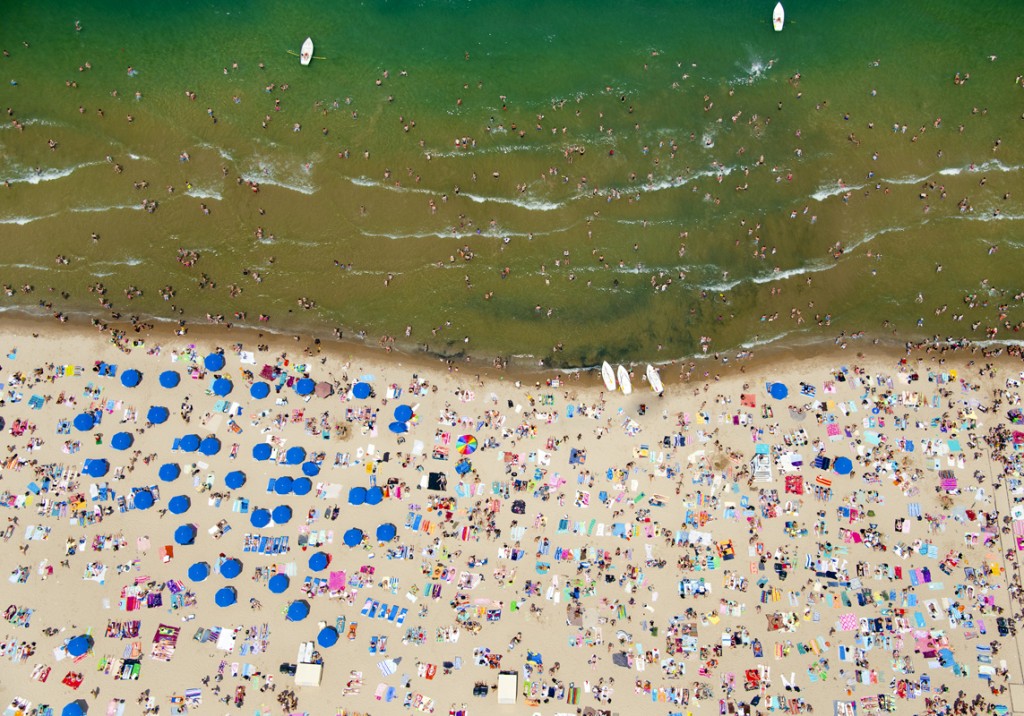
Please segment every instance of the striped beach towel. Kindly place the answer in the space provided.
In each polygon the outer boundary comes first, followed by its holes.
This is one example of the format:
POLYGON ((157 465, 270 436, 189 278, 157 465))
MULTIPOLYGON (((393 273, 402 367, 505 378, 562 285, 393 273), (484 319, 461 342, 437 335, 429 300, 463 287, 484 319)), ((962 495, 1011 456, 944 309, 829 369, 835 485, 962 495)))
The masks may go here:
POLYGON ((832 481, 830 478, 819 475, 815 477, 816 484, 825 487, 832 487, 832 481))

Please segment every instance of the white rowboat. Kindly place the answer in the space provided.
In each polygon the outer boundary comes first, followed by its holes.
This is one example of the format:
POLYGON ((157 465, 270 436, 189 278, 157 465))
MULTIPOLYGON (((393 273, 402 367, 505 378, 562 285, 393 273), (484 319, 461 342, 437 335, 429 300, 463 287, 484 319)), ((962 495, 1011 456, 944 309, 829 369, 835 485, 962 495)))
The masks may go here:
POLYGON ((785 14, 783 6, 781 2, 778 2, 773 11, 773 22, 774 30, 778 32, 782 31, 785 19, 785 14))
POLYGON ((646 371, 648 382, 653 392, 660 395, 664 389, 658 370, 651 365, 648 365, 646 371))
POLYGON ((628 372, 621 364, 617 368, 617 376, 620 389, 624 395, 630 395, 632 391, 631 380, 628 372))
POLYGON ((616 388, 615 372, 606 360, 602 366, 602 376, 606 389, 613 392, 616 388))
POLYGON ((302 46, 300 56, 300 62, 302 66, 308 66, 313 56, 314 46, 311 38, 307 37, 302 46))

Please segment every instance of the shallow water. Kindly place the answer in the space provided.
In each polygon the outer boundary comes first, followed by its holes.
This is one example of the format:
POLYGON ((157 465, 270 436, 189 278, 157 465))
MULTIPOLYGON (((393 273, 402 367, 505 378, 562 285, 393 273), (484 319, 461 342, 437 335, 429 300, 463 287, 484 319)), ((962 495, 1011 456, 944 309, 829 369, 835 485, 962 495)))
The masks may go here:
POLYGON ((228 321, 254 324, 262 312, 274 329, 385 333, 441 351, 543 357, 560 364, 594 364, 602 359, 667 360, 708 350, 821 340, 866 331, 866 337, 948 335, 1012 337, 1021 316, 1017 273, 1024 208, 1017 193, 1024 157, 1019 145, 1021 56, 1012 31, 1020 16, 1013 4, 930 3, 926 10, 880 3, 836 4, 788 3, 785 31, 770 31, 771 2, 730 4, 727 8, 672 4, 451 2, 326 5, 188 2, 172 6, 44 3, 8 9, 0 43, 7 51, 2 101, 25 128, 0 128, 0 176, 11 183, 0 202, 0 275, 15 295, 0 298, 4 307, 53 302, 53 309, 106 315, 87 286, 102 281, 117 312, 196 320, 221 313, 228 321), (304 69, 292 54, 312 34, 318 59, 304 69), (176 262, 179 248, 199 252, 191 269, 176 262), (159 202, 155 213, 139 210, 143 198, 159 202))

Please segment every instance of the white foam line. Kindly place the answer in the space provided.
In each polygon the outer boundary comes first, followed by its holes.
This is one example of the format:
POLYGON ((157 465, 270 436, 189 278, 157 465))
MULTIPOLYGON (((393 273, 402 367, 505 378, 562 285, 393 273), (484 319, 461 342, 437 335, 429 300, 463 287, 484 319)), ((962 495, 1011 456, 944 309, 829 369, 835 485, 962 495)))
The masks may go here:
POLYGON ((17 225, 25 225, 37 221, 57 216, 60 212, 55 212, 47 215, 31 217, 11 217, 0 219, 0 224, 17 225))
POLYGON ((730 282, 702 286, 703 289, 720 293, 728 291, 743 283, 749 282, 757 284, 763 284, 785 280, 797 276, 831 270, 837 266, 838 262, 821 263, 758 276, 741 278, 730 282))
MULTIPOLYGON (((512 205, 531 211, 551 211, 561 208, 564 204, 534 200, 528 200, 524 201, 519 199, 503 197, 488 197, 461 191, 457 196, 466 198, 476 203, 498 203, 512 205)), ((362 177, 349 177, 349 181, 356 186, 384 189, 400 193, 407 193, 424 194, 437 197, 441 192, 415 187, 398 186, 362 177)))
POLYGON ((222 200, 222 195, 214 189, 210 189, 199 187, 193 187, 185 192, 186 195, 196 198, 216 200, 218 201, 222 200))
POLYGON ((459 195, 467 198, 476 203, 486 203, 490 202, 511 205, 531 211, 552 211, 561 208, 563 204, 556 202, 550 202, 538 200, 522 200, 513 198, 501 197, 490 197, 477 195, 465 192, 461 192, 459 195))
POLYGON ((108 211, 125 210, 141 210, 142 206, 140 202, 139 204, 86 207, 74 207, 69 210, 73 213, 96 213, 108 211))
MULTIPOLYGON (((1006 165, 998 160, 992 159, 981 163, 958 167, 952 167, 944 168, 923 176, 906 176, 893 179, 886 179, 878 177, 873 178, 872 184, 907 185, 921 184, 936 176, 957 176, 965 172, 1016 172, 1024 169, 1023 165, 1006 165)), ((841 186, 837 182, 820 187, 811 197, 818 201, 822 201, 832 196, 840 195, 850 191, 856 191, 866 188, 870 184, 845 185, 841 186)))
POLYGON ((16 176, 8 177, 4 180, 12 184, 19 183, 25 183, 35 185, 45 182, 58 180, 69 176, 79 169, 97 165, 102 163, 101 162, 88 162, 61 169, 48 169, 38 172, 32 171, 16 176))
POLYGON ((290 184, 284 181, 277 179, 271 175, 267 175, 260 172, 247 172, 242 174, 243 180, 261 185, 268 185, 282 188, 306 195, 311 195, 317 192, 317 188, 313 186, 296 184, 290 184))

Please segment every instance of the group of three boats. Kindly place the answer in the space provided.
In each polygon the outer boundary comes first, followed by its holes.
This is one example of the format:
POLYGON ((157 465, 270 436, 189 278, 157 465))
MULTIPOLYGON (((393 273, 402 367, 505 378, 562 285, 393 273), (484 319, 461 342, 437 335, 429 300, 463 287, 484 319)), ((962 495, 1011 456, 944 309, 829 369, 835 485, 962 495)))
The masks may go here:
MULTIPOLYGON (((625 395, 632 394, 632 382, 629 371, 620 364, 615 370, 606 360, 602 365, 602 378, 607 390, 612 391, 619 389, 625 395)), ((656 394, 661 395, 664 389, 658 370, 648 363, 646 370, 647 381, 652 391, 656 394)))

